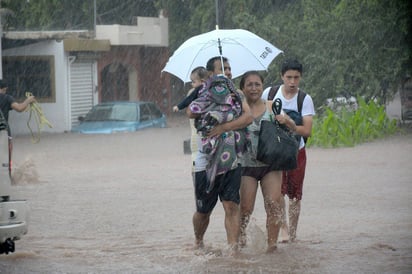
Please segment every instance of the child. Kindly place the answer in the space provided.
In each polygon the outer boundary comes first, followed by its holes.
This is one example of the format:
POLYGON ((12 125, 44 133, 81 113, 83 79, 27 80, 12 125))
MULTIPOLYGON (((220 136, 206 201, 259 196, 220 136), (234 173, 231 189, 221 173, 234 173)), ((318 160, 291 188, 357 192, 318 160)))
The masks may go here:
POLYGON ((209 76, 208 71, 203 67, 199 66, 192 70, 190 78, 191 78, 192 83, 192 88, 189 92, 186 98, 179 103, 178 105, 174 106, 173 107, 173 111, 176 112, 185 108, 194 100, 198 97, 199 92, 203 87, 205 82, 208 78, 209 76))
MULTIPOLYGON (((194 100, 198 97, 199 92, 204 86, 204 84, 208 78, 209 74, 207 70, 203 67, 199 66, 192 70, 190 78, 192 82, 192 87, 189 91, 186 98, 177 105, 173 107, 173 112, 177 112, 185 108, 194 100)), ((196 171, 195 170, 194 163, 195 163, 196 155, 198 150, 197 139, 197 131, 194 124, 194 119, 190 119, 191 135, 190 142, 191 148, 192 168, 192 172, 196 171)))

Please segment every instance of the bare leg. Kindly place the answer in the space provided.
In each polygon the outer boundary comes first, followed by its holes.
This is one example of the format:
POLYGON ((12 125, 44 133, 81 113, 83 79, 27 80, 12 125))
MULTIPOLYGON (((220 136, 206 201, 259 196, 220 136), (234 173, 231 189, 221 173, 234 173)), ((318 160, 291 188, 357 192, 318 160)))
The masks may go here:
POLYGON ((272 171, 266 175, 263 179, 261 184, 263 197, 264 197, 264 204, 266 212, 267 217, 266 224, 268 239, 267 240, 268 245, 267 252, 269 253, 275 251, 277 248, 277 242, 280 228, 282 221, 282 212, 285 207, 282 207, 281 194, 281 187, 282 179, 280 171, 272 171))
POLYGON ((239 205, 231 201, 222 201, 225 213, 225 225, 227 236, 227 241, 230 247, 236 252, 238 249, 238 243, 240 231, 240 216, 239 205))
POLYGON ((283 195, 281 198, 282 209, 283 208, 281 225, 280 234, 280 241, 281 243, 285 243, 289 242, 289 232, 288 225, 286 217, 285 199, 283 195))
POLYGON ((240 225, 240 230, 239 243, 240 247, 245 247, 246 245, 247 240, 247 236, 246 232, 247 226, 250 220, 250 214, 241 214, 240 225))
POLYGON ((296 240, 296 234, 297 228, 301 205, 300 200, 294 199, 289 201, 289 223, 290 241, 292 241, 292 242, 296 240))
POLYGON ((258 185, 257 180, 251 177, 247 176, 242 176, 241 182, 240 193, 240 237, 239 242, 241 247, 244 247, 246 244, 246 229, 249 222, 251 214, 253 213, 256 196, 258 185))
POLYGON ((267 251, 268 253, 272 252, 277 249, 277 245, 278 237, 282 221, 282 212, 284 209, 279 201, 269 201, 264 204, 269 215, 268 216, 266 225, 267 229, 268 239, 268 247, 267 251))
POLYGON ((203 238, 209 224, 210 217, 210 213, 206 214, 195 212, 192 219, 193 223, 195 238, 195 249, 199 249, 204 247, 204 245, 203 238))

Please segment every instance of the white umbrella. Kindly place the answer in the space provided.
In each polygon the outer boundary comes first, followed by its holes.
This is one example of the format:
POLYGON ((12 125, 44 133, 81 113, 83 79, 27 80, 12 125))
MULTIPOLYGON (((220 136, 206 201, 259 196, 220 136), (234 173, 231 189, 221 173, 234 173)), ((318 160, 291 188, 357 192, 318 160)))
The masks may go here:
POLYGON ((217 56, 222 56, 228 58, 230 64, 232 69, 232 77, 235 78, 250 70, 267 70, 270 64, 276 56, 283 52, 267 41, 251 32, 241 29, 216 29, 216 30, 201 34, 193 37, 185 41, 173 54, 162 71, 168 72, 176 76, 185 82, 190 82, 190 75, 192 70, 199 66, 206 66, 207 61, 211 58, 217 56))

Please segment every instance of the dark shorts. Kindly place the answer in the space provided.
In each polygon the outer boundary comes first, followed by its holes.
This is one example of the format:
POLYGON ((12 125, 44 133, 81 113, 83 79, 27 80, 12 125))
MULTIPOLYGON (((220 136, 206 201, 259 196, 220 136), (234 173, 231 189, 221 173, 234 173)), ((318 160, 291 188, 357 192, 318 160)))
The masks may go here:
POLYGON ((206 171, 202 171, 194 173, 194 184, 196 207, 197 212, 206 214, 211 212, 214 208, 217 202, 218 198, 222 201, 231 201, 237 204, 240 202, 240 197, 239 193, 241 178, 241 168, 240 166, 235 169, 229 171, 222 175, 218 175, 215 179, 215 185, 211 192, 207 193, 206 191, 207 189, 208 183, 206 175, 206 171))
POLYGON ((273 170, 269 167, 271 166, 265 166, 263 167, 242 167, 242 176, 248 176, 254 178, 258 181, 262 181, 260 180, 268 173, 272 171, 273 170))
POLYGON ((302 198, 303 183, 305 175, 306 161, 306 153, 305 148, 301 148, 298 153, 298 164, 296 169, 288 171, 283 171, 282 180, 282 194, 287 195, 290 199, 294 199, 301 200, 302 198))

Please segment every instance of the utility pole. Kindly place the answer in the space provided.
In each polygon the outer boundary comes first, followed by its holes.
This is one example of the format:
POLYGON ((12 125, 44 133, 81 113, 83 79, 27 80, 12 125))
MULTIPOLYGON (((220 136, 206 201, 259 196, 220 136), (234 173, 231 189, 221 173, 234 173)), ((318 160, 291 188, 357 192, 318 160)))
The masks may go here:
POLYGON ((2 15, 1 0, 0 2, 0 80, 4 79, 3 78, 2 67, 2 39, 3 35, 2 24, 2 15))
POLYGON ((96 19, 97 21, 96 17, 97 15, 96 8, 96 0, 94 0, 93 3, 93 26, 94 38, 96 38, 96 19))
POLYGON ((216 26, 220 27, 219 26, 219 0, 215 0, 215 10, 216 22, 216 26))

